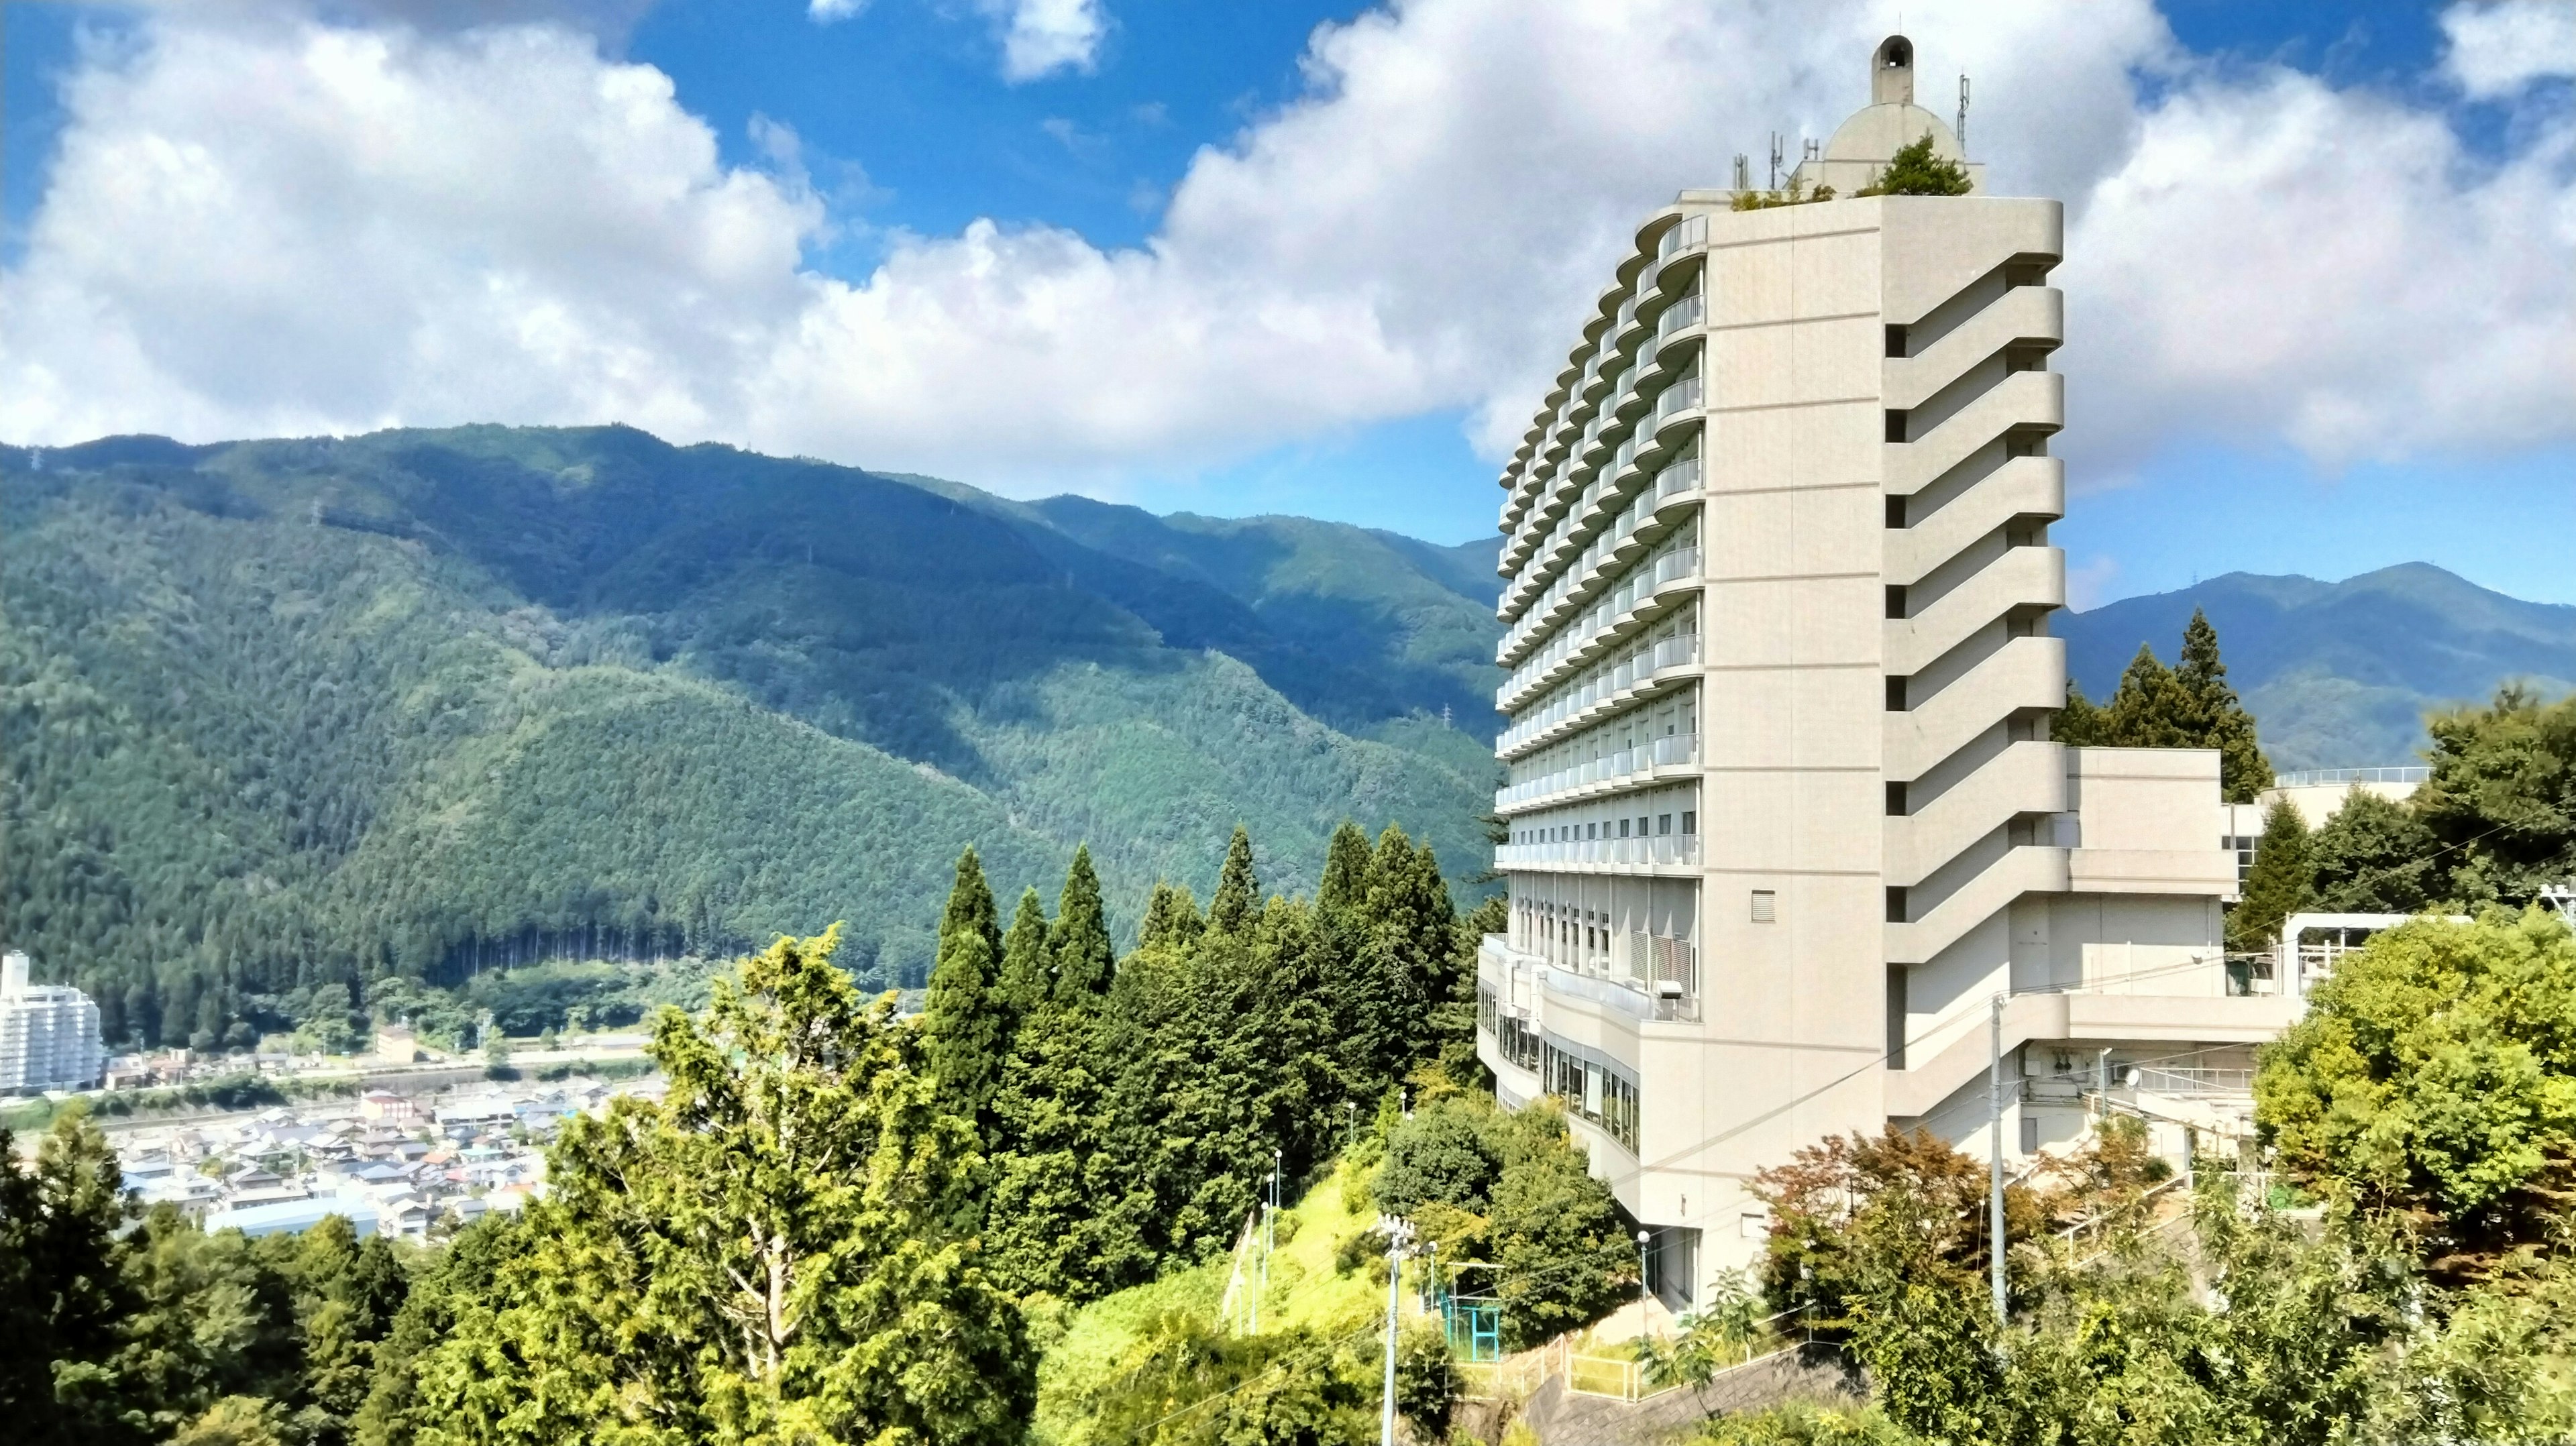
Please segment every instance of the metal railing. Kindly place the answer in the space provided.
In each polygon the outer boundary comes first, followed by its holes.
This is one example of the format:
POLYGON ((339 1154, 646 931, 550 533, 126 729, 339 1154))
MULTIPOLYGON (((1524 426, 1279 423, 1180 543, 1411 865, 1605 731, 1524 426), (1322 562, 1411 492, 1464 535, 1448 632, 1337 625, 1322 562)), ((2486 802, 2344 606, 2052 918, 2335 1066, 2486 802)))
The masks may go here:
POLYGON ((2431 768, 2422 766, 2399 766, 2395 767, 2365 767, 2304 770, 2280 775, 2275 779, 2275 787, 2286 789, 2362 783, 2381 784, 2421 784, 2429 779, 2431 768))
POLYGON ((1698 834, 1672 834, 1640 838, 1593 840, 1571 840, 1499 845, 1495 850, 1497 866, 1530 866, 1555 863, 1567 864, 1687 865, 1699 862, 1700 842, 1698 834))
POLYGON ((1705 314, 1703 293, 1693 292, 1668 307, 1658 319, 1657 329, 1658 341, 1668 339, 1675 332, 1699 323, 1705 314))
MULTIPOLYGON (((1624 509, 1603 527, 1600 537, 1528 604, 1508 628, 1497 650, 1497 658, 1507 657, 1538 630, 1552 609, 1613 556, 1616 542, 1633 533, 1644 522, 1651 502, 1700 487, 1704 473, 1700 457, 1692 456, 1673 460, 1658 472, 1649 487, 1641 489, 1633 505, 1624 509)), ((1595 480, 1568 511, 1561 525, 1573 525, 1607 489, 1607 481, 1595 480)), ((1633 433, 1621 445, 1612 466, 1604 468, 1604 478, 1613 478, 1626 467, 1637 441, 1633 433)))
POLYGON ((1704 247, 1708 239, 1708 220, 1706 216, 1693 216, 1665 232, 1659 243, 1658 261, 1669 259, 1683 250, 1704 247))
POLYGON ((1657 769, 1681 766, 1695 762, 1699 751, 1697 734, 1672 734, 1575 764, 1568 765, 1498 790, 1495 796, 1498 809, 1597 784, 1613 787, 1626 783, 1651 781, 1657 769))
POLYGON ((1679 379, 1670 385, 1658 396, 1654 414, 1658 424, 1685 410, 1696 408, 1702 404, 1702 378, 1695 373, 1679 379))
MULTIPOLYGON (((1560 688, 1545 706, 1527 713, 1498 736, 1496 748, 1508 752, 1590 708, 1642 684, 1669 669, 1695 664, 1699 658, 1699 634, 1690 632, 1639 646, 1621 659, 1631 665, 1628 682, 1614 685, 1615 665, 1599 665, 1580 680, 1560 688), (1637 659, 1652 655, 1651 667, 1636 667, 1637 659)), ((1498 704, 1508 696, 1498 692, 1498 704)))

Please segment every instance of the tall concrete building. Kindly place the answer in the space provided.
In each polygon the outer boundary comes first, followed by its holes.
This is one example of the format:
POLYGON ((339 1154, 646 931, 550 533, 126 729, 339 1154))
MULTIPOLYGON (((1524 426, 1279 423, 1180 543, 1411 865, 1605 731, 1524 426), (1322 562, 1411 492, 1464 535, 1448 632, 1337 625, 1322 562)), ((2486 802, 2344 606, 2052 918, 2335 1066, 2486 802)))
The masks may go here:
POLYGON ((29 981, 31 960, 25 953, 13 950, 0 957, 0 1095, 31 1094, 45 1090, 89 1088, 100 1083, 104 1067, 98 1008, 86 994, 73 987, 33 985, 29 981))
POLYGON ((2048 365, 2063 336, 2061 204, 1985 195, 1977 167, 1968 196, 1857 196, 1901 146, 1929 134, 1936 154, 1963 160, 1950 127, 1913 103, 1912 46, 1892 36, 1871 56, 1871 99, 1801 171, 1801 190, 1832 184, 1837 200, 1738 210, 1736 191, 1689 191, 1642 223, 1503 476, 1502 707, 1510 928, 1479 951, 1480 1049, 1507 1103, 1559 1096, 1601 1175, 1655 1239, 1654 1284, 1674 1306, 1760 1249, 1766 1223, 1748 1179, 1829 1133, 1916 1124, 1985 1152, 1990 1001, 2005 995, 2006 1148, 2017 1156, 2079 1136, 2105 1080, 2149 1117, 2182 1127, 2243 1102, 2252 1046, 2284 1025, 2289 1005, 2230 978, 2221 950, 2221 902, 2237 888, 2214 751, 2073 749, 2048 738, 2066 687, 2064 647, 2047 625, 2065 599, 2063 558, 2047 535, 2064 510, 2063 381, 2048 365))

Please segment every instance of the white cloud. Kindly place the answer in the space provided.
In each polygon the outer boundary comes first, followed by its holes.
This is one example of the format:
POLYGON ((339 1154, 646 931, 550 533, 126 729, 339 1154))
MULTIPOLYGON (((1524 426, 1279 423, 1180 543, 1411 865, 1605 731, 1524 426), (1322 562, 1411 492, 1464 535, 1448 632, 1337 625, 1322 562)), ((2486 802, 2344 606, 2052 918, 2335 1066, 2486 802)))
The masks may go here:
POLYGON ((866 7, 868 0, 809 0, 808 14, 817 23, 827 24, 854 17, 866 7))
POLYGON ((1107 28, 1107 18, 1098 0, 981 0, 979 7, 1001 22, 1005 78, 1015 83, 1035 79, 1063 69, 1091 71, 1107 28))
MULTIPOLYGON (((978 223, 953 236, 898 236, 877 271, 853 285, 803 263, 830 228, 790 130, 761 131, 762 169, 729 169, 664 77, 548 26, 433 34, 157 16, 134 48, 87 60, 64 96, 69 123, 21 264, 0 281, 0 436, 43 443, 138 429, 198 438, 474 420, 631 422, 668 434, 952 475, 1012 489, 1111 487, 1136 469, 1198 465, 1339 427, 1461 406, 1489 451, 1514 437, 1633 225, 1681 185, 1716 183, 1772 129, 1822 136, 1860 101, 1881 15, 1855 8, 1409 0, 1315 34, 1303 97, 1197 157, 1146 247, 1106 252, 1063 230, 978 223)), ((2121 471, 2170 436, 2289 440, 2323 460, 2566 437, 2574 424, 2544 382, 2570 374, 2570 144, 2563 116, 2502 164, 2473 164, 2438 117, 2284 72, 2200 72, 2143 0, 2104 0, 2073 26, 2054 2, 1908 6, 1936 109, 1960 70, 1975 76, 1974 148, 2003 189, 2068 197, 2073 455, 2095 477, 2121 471), (2156 73, 2163 99, 2142 107, 2131 77, 2156 73)))
POLYGON ((2494 3, 2456 3, 2443 12, 2439 22, 2448 42, 2443 68, 2472 97, 2488 99, 2511 95, 2536 79, 2576 75, 2576 5, 2566 0, 2498 0, 2494 3))

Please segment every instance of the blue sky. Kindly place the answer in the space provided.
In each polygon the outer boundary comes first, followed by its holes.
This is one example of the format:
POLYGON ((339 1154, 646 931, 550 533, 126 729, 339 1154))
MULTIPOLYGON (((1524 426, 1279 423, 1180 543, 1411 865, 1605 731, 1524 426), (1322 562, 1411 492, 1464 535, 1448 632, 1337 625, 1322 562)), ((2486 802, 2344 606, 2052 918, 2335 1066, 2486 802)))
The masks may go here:
MULTIPOLYGON (((46 378, 96 376, 76 400, 0 409, 0 432, 336 430, 394 422, 616 420, 856 463, 932 471, 1017 494, 1071 487, 1163 510, 1305 512, 1456 542, 1492 529, 1494 452, 1598 275, 1602 239, 1682 184, 1712 183, 1757 116, 1824 126, 1857 101, 1824 48, 1816 73, 1718 114, 1722 142, 1601 140, 1631 172, 1562 202, 1572 221, 1519 238, 1490 287, 1388 260, 1418 238, 1353 239, 1348 277, 1335 274, 1333 192, 1342 172, 1388 171, 1389 192, 1443 205, 1419 175, 1521 164, 1455 137, 1456 156, 1388 159, 1441 121, 1510 88, 1509 63, 1442 8, 1065 0, 1100 28, 1077 62, 1014 78, 1000 59, 1014 0, 875 0, 828 24, 789 0, 662 0, 629 19, 532 2, 513 16, 581 39, 530 73, 527 113, 416 109, 424 148, 482 122, 578 136, 582 46, 602 74, 667 76, 673 112, 644 117, 663 136, 702 126, 716 159, 677 181, 703 199, 730 176, 773 191, 701 218, 629 300, 509 260, 508 228, 570 225, 538 203, 418 244, 453 281, 388 316, 445 315, 500 277, 541 295, 528 315, 600 314, 579 364, 480 392, 453 368, 388 372, 377 393, 330 395, 335 368, 218 360, 186 330, 293 304, 266 292, 199 317, 131 276, 105 278, 37 226, 49 204, 67 237, 81 191, 143 151, 118 129, 312 146, 288 111, 237 115, 183 63, 324 68, 279 35, 296 24, 417 37, 418 75, 457 76, 514 65, 474 38, 492 7, 418 0, 312 7, 280 0, 267 22, 188 28, 158 13, 48 4, 6 5, 5 258, 26 316, 131 312, 132 347, 48 363, 46 378), (781 335, 815 323, 787 291, 832 284, 850 349, 786 362, 825 390, 798 411, 755 395, 781 367, 774 355, 619 390, 596 379, 642 351, 710 352, 735 343, 701 314, 744 274, 703 239, 766 226, 788 238, 795 275, 740 282, 781 335), (837 398, 828 389, 902 351, 917 295, 993 328, 942 327, 944 370, 905 390, 837 398), (1204 369, 1134 353, 1248 313, 1288 315, 1276 338, 1213 339, 1204 369), (1078 304, 1136 331, 1127 348, 1094 359, 1045 327, 1078 304), (1299 340, 1359 313, 1383 320, 1392 340, 1347 359, 1299 340), (1064 290, 1037 297, 967 290, 998 264, 1044 269, 1064 290), (1000 348, 987 407, 946 411, 980 348, 1000 348), (692 317, 630 319, 696 285, 716 298, 692 317), (65 99, 85 75, 122 87, 84 113, 65 99), (1444 78, 1458 99, 1407 97, 1407 76, 1444 78), (1026 417, 1024 437, 988 438, 1001 409, 1026 417), (60 166, 67 138, 97 137, 82 166, 60 166), (1475 326, 1449 327, 1441 306, 1479 308, 1475 326), (1207 374, 1208 396, 1155 405, 1207 374), (1273 243, 1314 213, 1320 237, 1273 243), (1318 26, 1345 44, 1319 66, 1318 26), (999 251, 977 250, 974 227, 990 222, 999 251), (542 83, 571 78, 550 109, 542 83)), ((2459 368, 2428 358, 2422 379, 2362 377, 2333 354, 2407 341, 2402 316, 2343 341, 2277 342, 2278 365, 2201 383, 2129 359, 2154 350, 2155 252, 2110 262, 2091 296, 2067 273, 2071 308, 2113 318, 2088 355, 2080 327, 2061 362, 2104 415, 2097 451, 2069 445, 2078 495, 2059 531, 2081 603, 2165 589, 2232 569, 2342 575, 2422 559, 2517 596, 2576 603, 2563 540, 2576 531, 2576 445, 2529 404, 2502 421, 2469 415, 2368 442, 2290 418, 2402 405, 2459 368)), ((2509 238, 2516 206, 2567 193, 2565 68, 2481 89, 2447 70, 2443 5, 2169 2, 2128 8, 2129 39, 2064 42, 2134 91, 2085 157, 2041 105, 2049 45, 2008 27, 1988 39, 1971 139, 1991 127, 1998 169, 2114 180, 2164 132, 2185 149, 2305 81, 2348 113, 2424 120, 2451 149, 2392 157, 2422 169, 2427 208, 2477 202, 2509 238)), ((388 277, 422 274, 369 220, 370 186, 387 187, 384 216, 455 214, 454 196, 393 196, 400 180, 369 160, 326 216, 252 214, 323 257, 380 246, 388 277)), ((279 322, 320 350, 365 346, 318 314, 279 322)), ((2561 317, 2526 352, 2476 363, 2508 369, 2566 345, 2561 317)), ((1838 6, 1850 35, 1892 24, 1893 6, 1838 6)), ((2388 282, 2356 269, 2350 306, 2371 312, 2388 282)), ((245 265, 176 259, 220 291, 245 265)), ((1532 116, 1524 151, 1557 145, 1549 116, 1532 116)), ((1927 50, 1971 22, 1914 24, 1927 50)), ((1581 177, 1583 145, 1566 141, 1553 173, 1581 177)), ((630 165, 566 141, 569 164, 630 165)), ((2270 334, 2316 330, 2314 317, 2285 312, 2270 334)), ((2346 200, 2324 196, 2318 214, 2351 226, 2346 200)), ((2359 261, 2406 281, 2404 255, 2359 261)), ((270 172, 242 140, 240 175, 270 172)), ((422 343, 447 358, 471 339, 422 343)))

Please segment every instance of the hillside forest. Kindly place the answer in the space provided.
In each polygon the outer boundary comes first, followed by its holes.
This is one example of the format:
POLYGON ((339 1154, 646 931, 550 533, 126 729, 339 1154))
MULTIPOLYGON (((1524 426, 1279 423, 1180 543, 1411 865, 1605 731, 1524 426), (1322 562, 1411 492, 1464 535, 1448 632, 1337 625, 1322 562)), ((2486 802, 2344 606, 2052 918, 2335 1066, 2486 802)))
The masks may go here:
MULTIPOLYGON (((1303 519, 1166 518, 1072 498, 1020 504, 954 485, 706 446, 675 449, 632 429, 476 429, 188 447, 146 437, 0 454, 0 936, 97 998, 111 1041, 214 1049, 309 1025, 317 1043, 346 1043, 389 978, 449 989, 544 961, 647 977, 845 920, 836 958, 867 986, 921 986, 932 963, 949 859, 971 842, 1006 893, 1056 876, 1087 839, 1105 889, 1132 921, 1158 878, 1202 891, 1236 822, 1311 874, 1338 819, 1399 820, 1476 879, 1491 800, 1491 543, 1459 549, 1303 519)), ((703 972, 626 1005, 703 995, 703 972)))

